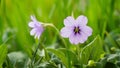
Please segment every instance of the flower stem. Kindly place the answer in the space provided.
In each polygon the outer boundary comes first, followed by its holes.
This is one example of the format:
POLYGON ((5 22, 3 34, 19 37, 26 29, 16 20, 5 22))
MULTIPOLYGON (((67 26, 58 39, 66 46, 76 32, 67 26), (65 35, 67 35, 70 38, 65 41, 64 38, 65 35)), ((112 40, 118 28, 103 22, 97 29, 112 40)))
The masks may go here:
POLYGON ((80 49, 79 45, 76 45, 76 49, 78 57, 78 61, 80 61, 80 49))
MULTIPOLYGON (((59 36, 59 37, 62 41, 64 45, 66 48, 66 49, 70 49, 69 48, 66 44, 64 39, 62 38, 58 29, 52 24, 45 24, 45 26, 49 26, 54 28, 57 32, 59 36)), ((67 68, 71 68, 72 66, 71 67, 70 57, 69 53, 66 51, 67 58, 68 64, 67 68)))
POLYGON ((36 48, 34 53, 33 56, 31 64, 33 65, 35 58, 35 57, 40 46, 40 42, 39 41, 37 48, 36 48))
POLYGON ((62 41, 65 47, 67 47, 67 46, 64 39, 62 38, 59 31, 56 27, 57 26, 55 26, 52 24, 46 23, 48 24, 44 24, 45 28, 47 26, 49 26, 55 29, 56 30, 59 37, 62 41))

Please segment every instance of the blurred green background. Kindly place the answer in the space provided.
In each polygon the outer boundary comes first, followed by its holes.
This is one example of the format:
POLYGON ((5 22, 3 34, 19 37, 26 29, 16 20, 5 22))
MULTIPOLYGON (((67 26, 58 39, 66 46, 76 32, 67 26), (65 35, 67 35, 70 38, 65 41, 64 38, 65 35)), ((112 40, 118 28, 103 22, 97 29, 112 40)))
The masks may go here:
MULTIPOLYGON (((93 29, 93 33, 91 37, 89 38, 88 42, 94 38, 95 36, 99 34, 102 38, 104 40, 106 36, 106 34, 108 34, 113 31, 117 30, 117 32, 120 32, 120 0, 0 0, 0 44, 6 43, 4 44, 8 45, 8 54, 9 52, 18 51, 22 51, 26 53, 30 56, 31 56, 31 49, 36 41, 34 39, 29 33, 30 32, 30 28, 28 27, 28 23, 31 21, 30 18, 31 15, 35 15, 38 21, 44 22, 47 23, 52 23, 60 30, 64 25, 63 26, 63 21, 67 16, 71 16, 73 14, 76 19, 79 15, 83 15, 87 16, 88 20, 88 25, 93 29)), ((45 45, 47 46, 56 45, 62 46, 62 44, 59 40, 58 36, 55 30, 51 28, 46 28, 46 29, 43 33, 41 40, 43 40, 45 45)), ((65 39, 68 43, 70 46, 68 39, 65 39)))

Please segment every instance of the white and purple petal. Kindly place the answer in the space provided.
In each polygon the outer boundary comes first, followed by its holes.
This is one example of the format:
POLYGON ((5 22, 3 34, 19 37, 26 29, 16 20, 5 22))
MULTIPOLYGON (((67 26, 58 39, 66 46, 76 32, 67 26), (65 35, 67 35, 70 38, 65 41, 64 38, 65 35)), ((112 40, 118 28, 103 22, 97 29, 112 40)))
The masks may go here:
POLYGON ((31 36, 35 35, 36 31, 35 27, 34 29, 33 29, 30 31, 30 35, 33 35, 31 36))
POLYGON ((87 17, 86 17, 82 15, 80 16, 76 19, 76 23, 77 23, 81 26, 82 26, 86 25, 88 21, 87 17))
POLYGON ((31 16, 32 21, 27 25, 33 29, 30 31, 30 35, 34 36, 34 38, 38 38, 39 39, 44 29, 40 22, 38 22, 34 16, 31 16))
POLYGON ((36 17, 32 15, 31 14, 31 19, 33 22, 37 22, 36 17))
POLYGON ((72 34, 70 33, 73 33, 72 29, 73 31, 73 28, 71 27, 63 27, 60 32, 61 36, 67 38, 72 34))
POLYGON ((92 35, 92 28, 91 28, 88 26, 85 26, 81 27, 81 33, 82 31, 85 35, 89 36, 92 35))
POLYGON ((35 23, 33 22, 29 22, 28 26, 32 28, 35 27, 35 23))
POLYGON ((74 35, 76 34, 71 34, 69 38, 69 39, 72 44, 76 44, 83 43, 87 40, 88 36, 87 36, 82 33, 80 34, 78 34, 74 35))
POLYGON ((76 34, 71 34, 69 38, 69 40, 72 44, 76 44, 83 43, 84 42, 79 34, 75 35, 76 34))
POLYGON ((64 25, 67 26, 73 26, 71 25, 75 23, 75 20, 72 16, 68 16, 65 20, 64 18, 64 25))

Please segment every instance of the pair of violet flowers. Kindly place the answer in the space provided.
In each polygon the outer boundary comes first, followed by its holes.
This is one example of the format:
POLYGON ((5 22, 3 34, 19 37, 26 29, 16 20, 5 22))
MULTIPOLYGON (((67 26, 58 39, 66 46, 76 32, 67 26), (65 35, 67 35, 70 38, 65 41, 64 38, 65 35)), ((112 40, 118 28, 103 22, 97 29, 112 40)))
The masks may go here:
MULTIPOLYGON (((72 16, 68 16, 65 20, 64 18, 64 23, 65 27, 63 27, 60 31, 60 35, 65 38, 69 38, 69 40, 72 44, 76 44, 76 45, 80 43, 84 43, 88 38, 91 34, 92 36, 92 29, 88 26, 87 25, 88 20, 87 17, 86 17, 82 15, 81 15, 76 19, 75 20, 72 16)), ((30 35, 34 36, 34 38, 38 38, 39 39, 41 35, 44 30, 42 23, 36 20, 35 16, 31 16, 31 20, 33 20, 29 23, 29 27, 33 28, 32 29, 30 32, 30 35)))

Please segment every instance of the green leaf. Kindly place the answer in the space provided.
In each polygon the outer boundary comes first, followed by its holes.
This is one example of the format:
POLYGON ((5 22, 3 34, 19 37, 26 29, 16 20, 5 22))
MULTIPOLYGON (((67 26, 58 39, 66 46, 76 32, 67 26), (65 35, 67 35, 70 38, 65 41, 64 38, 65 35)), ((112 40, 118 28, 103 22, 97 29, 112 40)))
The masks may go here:
POLYGON ((60 59, 61 59, 61 60, 66 67, 68 68, 67 65, 68 67, 67 63, 68 65, 67 60, 65 57, 66 57, 64 53, 58 50, 52 49, 46 49, 49 51, 53 53, 60 59))
POLYGON ((7 46, 3 45, 1 45, 0 48, 0 67, 2 67, 2 65, 6 57, 7 53, 7 46))
POLYGON ((44 47, 45 55, 46 60, 48 60, 49 62, 50 58, 49 55, 46 49, 44 47))
POLYGON ((26 67, 26 61, 28 57, 27 56, 27 55, 22 52, 12 52, 8 54, 8 56, 10 63, 12 66, 12 67, 23 68, 24 68, 25 65, 26 67))
POLYGON ((120 38, 116 40, 116 41, 120 47, 120 38))
POLYGON ((57 50, 64 52, 63 53, 67 56, 65 57, 70 57, 68 58, 67 58, 70 63, 72 63, 72 65, 74 65, 78 64, 78 62, 77 57, 75 53, 69 50, 64 48, 61 48, 57 50), (67 54, 66 55, 66 53, 67 53, 67 54))
POLYGON ((80 56, 81 62, 84 64, 88 64, 86 63, 90 60, 98 61, 100 59, 100 55, 104 52, 103 49, 103 44, 101 40, 100 36, 97 36, 93 41, 86 46, 85 46, 81 52, 80 56))

